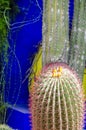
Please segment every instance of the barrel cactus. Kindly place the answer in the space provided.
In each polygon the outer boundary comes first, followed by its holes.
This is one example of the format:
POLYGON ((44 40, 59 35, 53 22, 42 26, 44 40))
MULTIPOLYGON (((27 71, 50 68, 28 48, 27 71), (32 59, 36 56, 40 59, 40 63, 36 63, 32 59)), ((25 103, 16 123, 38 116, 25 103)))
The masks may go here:
POLYGON ((34 85, 31 90, 30 95, 30 102, 29 106, 31 111, 32 126, 33 130, 82 130, 83 126, 83 117, 84 101, 82 88, 81 83, 76 73, 67 65, 63 63, 52 63, 45 66, 39 76, 40 77, 35 78, 34 85))

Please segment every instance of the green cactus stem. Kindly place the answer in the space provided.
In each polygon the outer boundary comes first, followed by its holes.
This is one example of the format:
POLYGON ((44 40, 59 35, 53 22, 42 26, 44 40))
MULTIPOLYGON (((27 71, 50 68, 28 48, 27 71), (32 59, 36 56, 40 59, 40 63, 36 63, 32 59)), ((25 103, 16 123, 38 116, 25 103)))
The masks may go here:
POLYGON ((66 62, 67 60, 67 54, 69 46, 69 39, 68 32, 69 32, 68 15, 69 8, 68 6, 69 0, 52 0, 54 1, 47 0, 43 0, 43 29, 42 27, 43 31, 43 39, 42 43, 43 47, 43 65, 44 65, 50 62, 54 62, 58 60, 58 59, 62 59, 61 60, 66 62))

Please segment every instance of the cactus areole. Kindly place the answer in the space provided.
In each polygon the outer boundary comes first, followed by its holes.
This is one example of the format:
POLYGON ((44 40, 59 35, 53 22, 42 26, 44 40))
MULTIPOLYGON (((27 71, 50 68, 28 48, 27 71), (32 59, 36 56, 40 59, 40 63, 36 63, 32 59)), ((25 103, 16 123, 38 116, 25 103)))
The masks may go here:
POLYGON ((33 130, 82 130, 83 126, 83 113, 84 105, 82 88, 81 83, 76 73, 67 65, 63 63, 58 63, 52 63, 45 66, 39 76, 39 77, 36 78, 34 82, 34 85, 31 90, 30 97, 30 107, 32 115, 32 126, 33 130))

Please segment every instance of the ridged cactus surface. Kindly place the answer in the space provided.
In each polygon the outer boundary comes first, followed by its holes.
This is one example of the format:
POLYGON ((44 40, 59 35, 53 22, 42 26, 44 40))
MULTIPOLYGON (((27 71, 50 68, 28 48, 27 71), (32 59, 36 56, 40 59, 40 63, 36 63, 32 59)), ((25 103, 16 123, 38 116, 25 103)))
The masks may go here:
POLYGON ((68 37, 69 30, 68 32, 69 28, 69 23, 67 22, 69 22, 68 18, 69 6, 69 0, 43 0, 43 25, 42 30, 43 38, 42 42, 43 54, 43 65, 44 65, 50 62, 54 62, 58 60, 59 59, 63 59, 61 60, 67 62, 67 56, 69 45, 69 35, 68 37))
POLYGON ((36 78, 30 94, 30 108, 32 115, 32 126, 33 130, 82 130, 83 126, 83 111, 84 107, 83 98, 83 94, 81 85, 80 81, 77 76, 75 72, 67 65, 63 63, 51 63, 44 67, 44 68, 39 77, 36 78))

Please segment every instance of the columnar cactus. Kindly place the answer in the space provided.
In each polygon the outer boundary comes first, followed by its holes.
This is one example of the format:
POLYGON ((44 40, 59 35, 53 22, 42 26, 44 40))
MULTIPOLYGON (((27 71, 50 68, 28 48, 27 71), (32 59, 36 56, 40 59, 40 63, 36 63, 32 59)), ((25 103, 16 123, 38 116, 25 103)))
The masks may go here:
POLYGON ((33 130, 82 130, 83 124, 83 113, 84 105, 83 94, 81 85, 80 81, 77 76, 75 72, 67 65, 63 63, 51 63, 44 67, 39 77, 36 78, 34 82, 34 86, 32 88, 30 95, 30 107, 32 115, 32 124, 33 130))
POLYGON ((58 60, 58 59, 62 59, 62 61, 67 61, 67 54, 69 46, 69 35, 68 37, 69 30, 68 32, 69 28, 68 18, 69 6, 69 0, 43 0, 43 28, 42 26, 43 38, 42 42, 43 50, 43 65, 47 64, 45 63, 54 62, 58 60))
POLYGON ((75 69, 81 79, 82 79, 85 65, 86 53, 86 0, 74 0, 74 15, 71 33, 70 37, 70 41, 69 45, 70 44, 68 57, 68 61, 67 63, 75 69))

